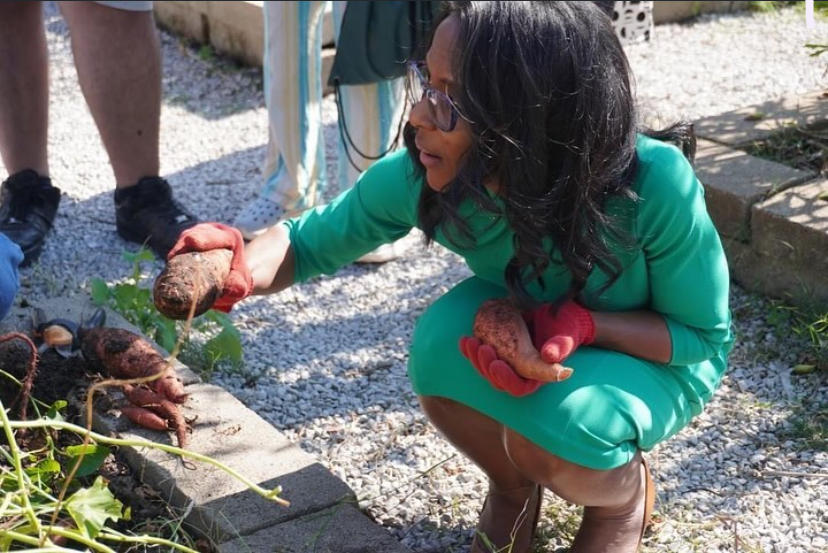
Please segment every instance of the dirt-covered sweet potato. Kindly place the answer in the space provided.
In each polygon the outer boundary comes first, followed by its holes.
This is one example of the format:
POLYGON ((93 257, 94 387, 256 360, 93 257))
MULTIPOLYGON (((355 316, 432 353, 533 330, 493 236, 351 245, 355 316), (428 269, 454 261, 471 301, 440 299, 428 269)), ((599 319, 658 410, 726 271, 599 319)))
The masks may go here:
POLYGON ((122 413, 135 423, 146 428, 163 431, 172 428, 176 433, 179 448, 184 449, 188 446, 190 427, 177 405, 155 392, 142 386, 136 386, 126 385, 123 390, 130 405, 121 408, 122 413))
POLYGON ((172 320, 186 320, 191 308, 195 302, 194 316, 198 316, 210 309, 221 294, 225 281, 229 275, 233 253, 228 249, 217 249, 204 252, 193 252, 177 255, 170 259, 165 268, 156 279, 153 290, 154 302, 159 312, 172 320))
POLYGON ((168 362, 147 340, 136 334, 125 329, 104 327, 83 330, 81 334, 81 347, 84 358, 104 374, 116 379, 129 379, 147 377, 161 373, 161 376, 148 384, 154 391, 166 399, 176 403, 183 403, 187 398, 183 385, 168 362))
POLYGON ((546 363, 532 343, 527 326, 519 310, 509 299, 495 299, 484 302, 479 308, 474 321, 473 334, 483 343, 492 346, 500 359, 506 362, 522 377, 546 382, 558 382, 567 378, 572 374, 572 369, 556 364, 546 363))

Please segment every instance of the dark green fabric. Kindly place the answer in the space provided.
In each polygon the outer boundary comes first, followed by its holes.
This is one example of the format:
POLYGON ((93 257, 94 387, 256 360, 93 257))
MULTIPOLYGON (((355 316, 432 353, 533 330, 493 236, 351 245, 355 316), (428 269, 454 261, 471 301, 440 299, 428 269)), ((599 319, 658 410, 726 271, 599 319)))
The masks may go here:
POLYGON ((336 53, 328 84, 352 85, 372 83, 403 76, 406 70, 405 64, 423 43, 429 32, 433 21, 442 2, 438 1, 407 1, 383 0, 379 1, 353 1, 347 3, 336 45, 336 53))

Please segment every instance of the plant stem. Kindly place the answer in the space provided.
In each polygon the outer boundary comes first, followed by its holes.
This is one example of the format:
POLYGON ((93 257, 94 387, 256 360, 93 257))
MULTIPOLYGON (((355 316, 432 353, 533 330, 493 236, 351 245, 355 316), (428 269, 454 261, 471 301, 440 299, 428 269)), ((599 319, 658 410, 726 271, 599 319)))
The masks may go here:
MULTIPOLYGON (((290 506, 290 502, 277 496, 282 492, 281 485, 271 490, 265 489, 251 481, 230 467, 219 461, 204 455, 191 451, 155 442, 139 440, 128 440, 108 437, 94 432, 89 432, 90 437, 97 442, 105 444, 137 448, 138 447, 148 447, 160 450, 174 455, 191 458, 215 466, 238 480, 263 498, 274 501, 281 505, 286 507, 290 506)), ((12 428, 53 428, 75 432, 82 435, 88 431, 84 428, 64 421, 38 419, 33 421, 20 421, 6 422, 5 424, 12 428)))
MULTIPOLYGON (((89 539, 77 532, 64 530, 56 526, 53 530, 53 534, 65 537, 87 546, 90 550, 97 551, 104 553, 116 553, 115 551, 106 546, 89 539)), ((39 546, 37 551, 73 552, 77 550, 54 545, 50 547, 43 547, 39 540, 27 535, 12 531, 6 531, 6 535, 19 542, 39 546)), ((30 552, 33 550, 25 550, 30 552)))
POLYGON ((187 553, 197 553, 199 552, 183 545, 159 538, 148 536, 142 536, 138 537, 130 536, 126 536, 117 533, 115 534, 108 533, 99 535, 99 539, 104 539, 117 542, 126 543, 140 543, 154 545, 163 545, 187 553))
POLYGON ((22 462, 20 458, 20 452, 12 430, 12 426, 2 402, 0 402, 0 421, 2 421, 4 430, 12 457, 12 461, 17 478, 19 491, 22 499, 26 515, 32 525, 37 531, 38 537, 42 536, 42 529, 39 522, 29 501, 29 494, 24 483, 27 479, 22 467, 22 462))

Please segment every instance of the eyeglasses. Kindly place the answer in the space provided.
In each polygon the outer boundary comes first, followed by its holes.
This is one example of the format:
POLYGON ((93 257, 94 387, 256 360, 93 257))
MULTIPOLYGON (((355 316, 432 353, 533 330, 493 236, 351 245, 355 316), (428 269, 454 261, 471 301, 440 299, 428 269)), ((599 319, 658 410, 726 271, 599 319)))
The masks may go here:
POLYGON ((408 63, 406 85, 409 97, 414 106, 426 97, 430 115, 436 127, 443 132, 450 132, 454 130, 460 114, 456 106, 446 94, 430 86, 424 74, 427 70, 422 62, 412 61, 408 63))

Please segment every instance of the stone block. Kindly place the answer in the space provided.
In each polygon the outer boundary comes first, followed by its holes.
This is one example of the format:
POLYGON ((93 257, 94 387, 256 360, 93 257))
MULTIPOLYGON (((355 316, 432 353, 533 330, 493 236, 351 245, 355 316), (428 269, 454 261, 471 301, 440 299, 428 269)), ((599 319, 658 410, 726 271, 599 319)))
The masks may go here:
MULTIPOLYGON (((210 44, 218 53, 236 58, 249 65, 261 66, 263 62, 264 40, 263 1, 156 1, 154 9, 156 20, 160 25, 174 33, 203 44, 210 44)), ((324 46, 333 46, 334 42, 333 13, 329 6, 325 10, 323 18, 322 39, 324 46)), ((326 54, 323 50, 323 87, 332 62, 333 48, 326 54)), ((333 89, 325 89, 325 94, 331 93, 333 89)))
POLYGON ((743 147, 755 141, 765 139, 789 125, 809 126, 828 120, 828 99, 823 92, 819 91, 798 95, 788 95, 756 105, 742 108, 721 114, 700 119, 693 124, 698 137, 735 147, 743 147))
MULTIPOLYGON (((185 417, 195 419, 188 449, 222 463, 250 481, 268 490, 281 486, 280 497, 291 503, 286 507, 258 495, 239 479, 212 465, 197 461, 193 462, 194 468, 185 467, 178 457, 160 450, 148 448, 123 449, 133 469, 141 471, 142 480, 160 492, 163 498, 176 510, 187 514, 186 524, 217 543, 314 512, 325 509, 345 499, 353 499, 354 493, 347 485, 227 392, 213 385, 200 384, 188 387, 191 397, 181 408, 185 417)), ((124 436, 172 444, 171 435, 138 428, 117 418, 106 422, 112 429, 124 436)))
POLYGON ((154 13, 156 21, 159 25, 173 33, 183 36, 200 43, 205 43, 209 41, 209 22, 207 16, 207 1, 154 1, 154 13))
POLYGON ((341 503, 327 510, 264 529, 251 535, 241 537, 220 546, 220 553, 276 552, 281 553, 410 553, 409 549, 400 544, 391 534, 381 529, 365 515, 349 503, 341 503))
POLYGON ((778 274, 773 277, 777 284, 776 296, 792 296, 798 303, 801 299, 828 304, 828 180, 822 179, 790 188, 752 207, 752 248, 756 256, 768 266, 764 270, 778 274))
POLYGON ((208 3, 209 39, 216 52, 236 58, 250 65, 261 66, 263 62, 264 42, 264 27, 262 9, 262 2, 244 1, 216 1, 208 3))
POLYGON ((813 173, 802 171, 749 155, 743 151, 737 150, 705 140, 699 140, 696 158, 694 165, 697 175, 705 188, 706 204, 713 221, 722 236, 746 242, 750 240, 750 210, 753 204, 789 187, 813 177, 813 173))
POLYGON ((728 13, 747 8, 749 2, 745 1, 731 1, 715 0, 713 1, 656 1, 653 5, 653 20, 655 24, 680 21, 691 18, 702 13, 720 12, 724 12, 728 13))
POLYGON ((757 252, 748 245, 734 240, 723 238, 723 243, 727 256, 731 279, 747 290, 765 296, 785 301, 790 304, 809 308, 828 309, 828 296, 825 292, 825 278, 808 271, 804 272, 799 268, 783 264, 772 258, 757 252))

